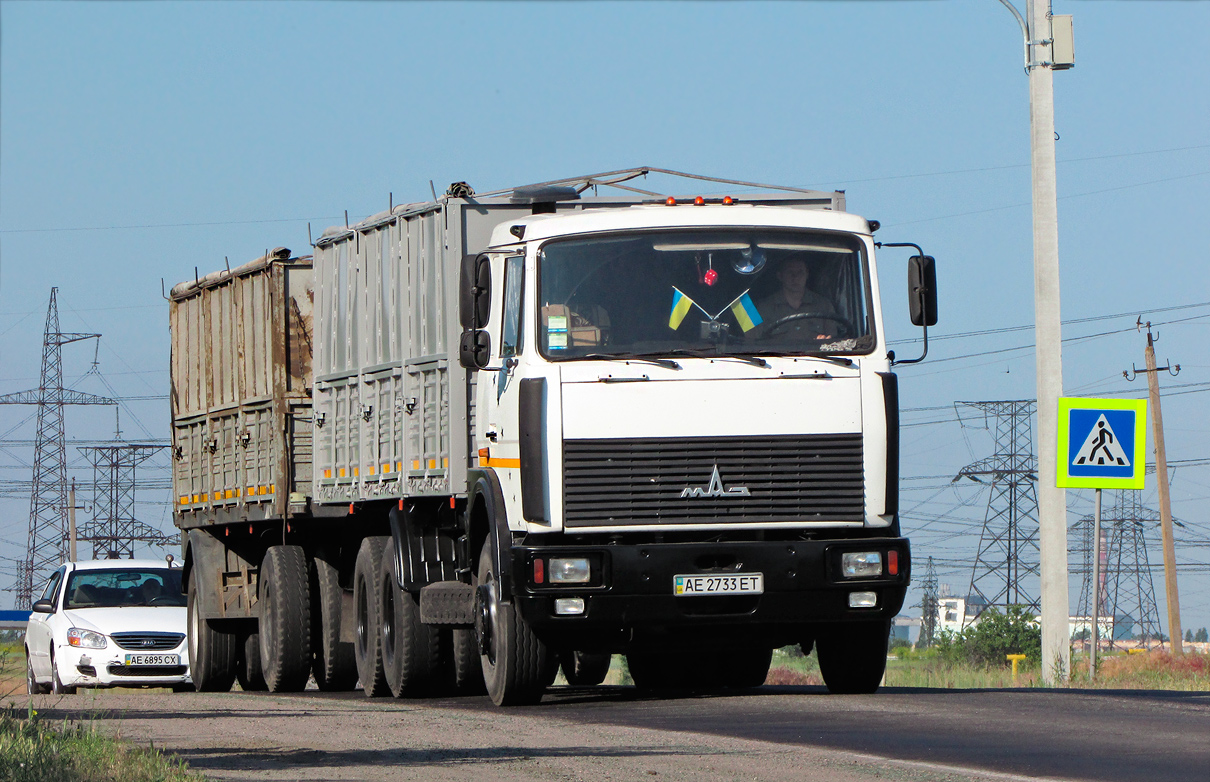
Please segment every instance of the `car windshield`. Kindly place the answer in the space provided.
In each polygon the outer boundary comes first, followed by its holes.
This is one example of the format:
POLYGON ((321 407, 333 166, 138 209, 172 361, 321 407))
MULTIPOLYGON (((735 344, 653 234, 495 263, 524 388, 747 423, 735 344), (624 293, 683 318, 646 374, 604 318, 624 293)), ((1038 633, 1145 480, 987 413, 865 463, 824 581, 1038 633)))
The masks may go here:
POLYGON ((784 355, 866 353, 874 348, 867 268, 863 246, 857 236, 811 231, 778 229, 645 231, 547 242, 539 252, 539 349, 549 359, 643 356, 784 355))
POLYGON ((79 570, 72 573, 67 582, 64 607, 70 609, 105 607, 153 606, 186 606, 186 596, 182 593, 181 569, 152 569, 108 568, 79 570))

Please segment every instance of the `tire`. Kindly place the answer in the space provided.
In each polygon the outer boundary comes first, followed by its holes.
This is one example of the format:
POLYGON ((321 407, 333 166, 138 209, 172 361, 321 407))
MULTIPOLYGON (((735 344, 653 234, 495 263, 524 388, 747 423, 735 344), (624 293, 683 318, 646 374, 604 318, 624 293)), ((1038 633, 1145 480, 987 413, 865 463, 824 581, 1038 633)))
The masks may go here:
POLYGON ((50 664, 52 675, 51 693, 57 695, 66 695, 75 694, 78 689, 74 686, 67 686, 62 683, 59 675, 56 661, 52 653, 50 660, 50 664))
POLYGON ((267 686, 263 673, 260 650, 260 637, 258 632, 249 632, 244 635, 242 643, 242 653, 237 660, 236 671, 236 679, 243 691, 249 692, 266 690, 267 686))
POLYGON ((489 545, 485 545, 480 555, 478 567, 478 586, 476 592, 476 630, 482 640, 480 645, 485 651, 479 656, 488 695, 497 706, 524 705, 538 703, 556 671, 557 655, 539 640, 512 605, 499 601, 498 583, 489 545))
POLYGON ((837 694, 868 694, 876 692, 879 687, 885 671, 887 645, 890 626, 886 621, 834 625, 823 629, 816 635, 816 648, 821 675, 830 693, 837 694))
POLYGON ((418 596, 401 588, 397 562, 392 549, 385 550, 380 559, 379 628, 382 665, 387 685, 394 698, 417 697, 438 691, 442 682, 442 653, 439 628, 421 623, 418 596))
POLYGON ((725 687, 740 688, 753 688, 762 686, 767 679, 772 657, 772 649, 745 649, 724 655, 724 663, 721 667, 721 682, 725 687))
POLYGON ((31 660, 27 648, 26 652, 27 670, 27 676, 26 680, 27 688, 27 694, 45 694, 49 692, 49 686, 38 683, 33 669, 31 660))
POLYGON ((267 689, 272 692, 298 692, 305 689, 311 666, 310 604, 306 557, 303 548, 295 545, 275 545, 268 549, 261 563, 259 578, 261 612, 259 629, 260 663, 267 689))
POLYGON ((570 686, 596 686, 603 682, 608 672, 612 659, 612 655, 604 653, 599 654, 576 651, 566 651, 561 656, 561 667, 565 678, 570 686))
POLYGON ((460 695, 481 695, 486 693, 486 689, 476 635, 473 628, 455 628, 450 631, 451 635, 450 649, 452 660, 454 693, 460 695))
POLYGON ((390 693, 385 676, 381 651, 381 634, 378 613, 381 590, 381 561, 389 537, 366 537, 362 542, 357 555, 354 573, 354 594, 356 617, 355 663, 362 689, 367 697, 380 697, 390 693))
POLYGON ((188 626, 188 653, 191 676, 195 689, 202 692, 225 692, 230 690, 235 678, 235 666, 237 635, 217 629, 211 621, 201 617, 198 602, 201 587, 197 567, 191 571, 187 604, 188 626))
POLYGON ((320 553, 311 560, 309 570, 310 581, 312 630, 312 673, 320 691, 351 691, 356 684, 358 676, 353 643, 340 641, 341 617, 344 591, 339 582, 339 571, 326 554, 320 553))

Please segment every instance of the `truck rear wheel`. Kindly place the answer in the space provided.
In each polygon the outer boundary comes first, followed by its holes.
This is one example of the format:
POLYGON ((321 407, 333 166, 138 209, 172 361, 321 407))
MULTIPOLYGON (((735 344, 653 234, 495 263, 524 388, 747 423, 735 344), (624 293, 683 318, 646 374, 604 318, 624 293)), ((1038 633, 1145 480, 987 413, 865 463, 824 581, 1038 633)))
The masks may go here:
POLYGON ((188 653, 191 677, 197 692, 225 692, 230 690, 235 678, 235 662, 237 637, 235 633, 215 629, 211 621, 202 617, 199 602, 201 589, 199 572, 196 567, 191 571, 187 605, 188 653))
POLYGON ((387 550, 380 558, 380 576, 381 586, 379 608, 379 624, 382 664, 387 684, 394 698, 415 697, 433 692, 440 686, 442 653, 439 627, 422 624, 420 620, 418 596, 401 588, 398 567, 393 551, 387 550))
POLYGON ((387 695, 390 691, 386 681, 383 665, 379 612, 379 596, 382 592, 381 575, 381 560, 389 538, 376 536, 363 539, 356 560, 354 572, 354 593, 356 617, 355 663, 362 690, 368 698, 387 695))
POLYGON ((829 691, 838 694, 873 694, 879 687, 885 671, 889 624, 882 621, 834 625, 820 630, 816 635, 816 648, 821 675, 829 691))
POLYGON ((612 659, 612 655, 605 653, 591 653, 579 651, 565 651, 560 655, 562 672, 569 685, 578 686, 593 686, 601 684, 607 675, 612 659))
POLYGON ((772 657, 772 649, 758 648, 754 649, 745 649, 725 655, 720 666, 721 682, 724 686, 736 688, 752 688, 762 686, 767 679, 772 657))
POLYGON ((345 691, 353 689, 358 677, 353 643, 341 641, 340 637, 343 596, 344 591, 339 582, 339 572, 326 553, 319 553, 310 562, 309 570, 312 605, 312 672, 319 689, 323 691, 345 691))
POLYGON ((454 692, 459 695, 483 695, 486 689, 476 635, 474 628, 453 628, 450 632, 454 692))
POLYGON ((236 679, 243 691, 263 691, 267 689, 260 658, 260 637, 258 632, 248 632, 243 635, 242 646, 242 654, 238 657, 236 667, 236 679))
POLYGON ((273 692, 298 692, 305 688, 310 673, 311 651, 310 605, 306 556, 302 547, 294 545, 275 545, 267 550, 259 570, 261 613, 259 630, 260 662, 267 688, 273 692))
POLYGON ((478 566, 478 586, 476 592, 476 628, 480 641, 480 659, 485 683, 490 699, 498 706, 526 705, 539 702, 557 664, 557 657, 536 636, 511 604, 500 602, 499 585, 489 544, 482 548, 478 566))

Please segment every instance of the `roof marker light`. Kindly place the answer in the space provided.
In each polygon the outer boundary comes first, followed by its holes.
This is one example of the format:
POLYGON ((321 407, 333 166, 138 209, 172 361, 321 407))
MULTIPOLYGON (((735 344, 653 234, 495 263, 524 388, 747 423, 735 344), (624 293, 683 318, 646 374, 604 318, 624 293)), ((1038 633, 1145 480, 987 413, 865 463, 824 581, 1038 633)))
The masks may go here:
POLYGON ((722 200, 722 205, 731 205, 735 202, 731 196, 725 196, 722 200))
POLYGON ((697 196, 694 200, 694 205, 700 206, 705 204, 705 199, 701 196, 697 196))
POLYGON ((672 196, 668 196, 665 202, 666 206, 676 206, 677 204, 676 198, 672 196))

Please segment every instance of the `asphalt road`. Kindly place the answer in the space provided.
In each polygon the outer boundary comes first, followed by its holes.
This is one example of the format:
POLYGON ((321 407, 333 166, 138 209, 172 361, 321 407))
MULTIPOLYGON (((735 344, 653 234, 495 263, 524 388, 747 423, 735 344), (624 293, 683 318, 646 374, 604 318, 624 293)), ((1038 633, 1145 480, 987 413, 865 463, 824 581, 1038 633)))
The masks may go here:
POLYGON ((483 697, 419 701, 365 700, 359 693, 278 695, 247 693, 173 695, 162 691, 84 693, 74 696, 37 696, 36 706, 51 720, 74 712, 125 736, 178 754, 214 780, 337 780, 611 780, 616 779, 821 781, 1050 779, 1165 782, 1210 780, 1210 693, 1026 689, 968 691, 885 688, 873 696, 832 696, 819 687, 772 686, 738 693, 680 693, 655 698, 628 687, 554 688, 539 706, 498 710, 483 697))
POLYGON ((895 759, 974 768, 1020 776, 1124 782, 1205 782, 1210 779, 1210 692, 1057 689, 959 690, 884 688, 873 696, 834 696, 817 687, 765 687, 743 694, 657 699, 642 698, 631 688, 564 689, 547 696, 542 706, 518 711, 545 712, 571 721, 647 727, 849 751, 895 759))

